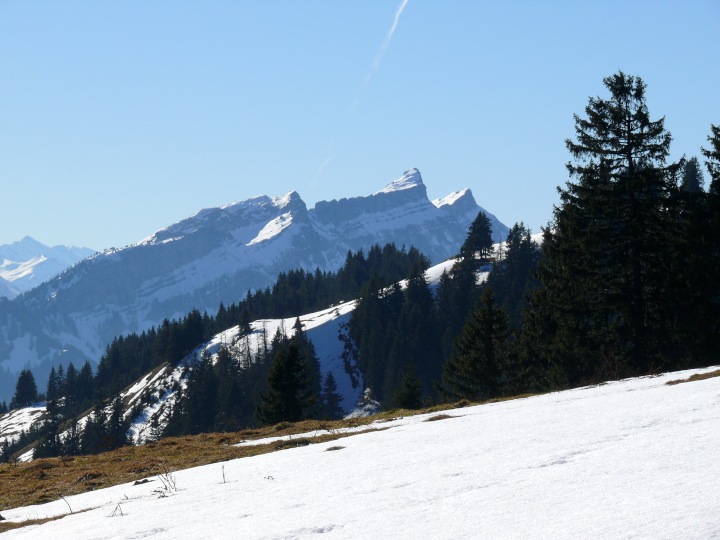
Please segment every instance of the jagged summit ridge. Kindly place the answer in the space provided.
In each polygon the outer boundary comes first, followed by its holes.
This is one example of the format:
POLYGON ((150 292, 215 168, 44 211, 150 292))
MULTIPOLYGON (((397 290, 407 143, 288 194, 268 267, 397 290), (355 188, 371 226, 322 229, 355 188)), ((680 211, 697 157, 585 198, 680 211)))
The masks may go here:
POLYGON ((417 168, 413 168, 404 172, 402 177, 387 184, 387 186, 382 190, 375 194, 387 193, 390 193, 424 186, 420 172, 417 168))
MULTIPOLYGON (((295 190, 283 196, 279 197, 261 196, 215 208, 210 208, 201 210, 192 216, 158 231, 152 235, 140 241, 139 245, 161 244, 179 240, 202 231, 209 230, 224 233, 230 233, 246 227, 253 229, 257 224, 261 224, 260 228, 283 213, 291 212, 297 215, 307 214, 307 206, 295 190)), ((257 234, 253 234, 244 240, 248 244, 257 234)))

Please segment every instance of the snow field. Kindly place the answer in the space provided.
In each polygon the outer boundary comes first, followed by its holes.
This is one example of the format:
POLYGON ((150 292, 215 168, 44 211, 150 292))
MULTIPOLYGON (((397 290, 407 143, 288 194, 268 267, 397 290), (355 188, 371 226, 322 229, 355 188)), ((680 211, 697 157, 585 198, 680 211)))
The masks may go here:
MULTIPOLYGON (((447 411, 452 418, 426 422, 434 414, 400 419, 388 424, 389 429, 342 438, 337 440, 173 473, 179 490, 164 497, 152 492, 162 486, 158 479, 138 487, 129 484, 67 498, 75 513, 60 520, 7 532, 4 537, 41 539, 194 538, 328 538, 711 538, 720 536, 717 495, 720 401, 720 377, 668 387, 666 381, 688 377, 693 371, 625 381, 529 398, 447 411)), ((63 501, 1 512, 5 518, 15 521, 68 513, 67 505, 63 501)))

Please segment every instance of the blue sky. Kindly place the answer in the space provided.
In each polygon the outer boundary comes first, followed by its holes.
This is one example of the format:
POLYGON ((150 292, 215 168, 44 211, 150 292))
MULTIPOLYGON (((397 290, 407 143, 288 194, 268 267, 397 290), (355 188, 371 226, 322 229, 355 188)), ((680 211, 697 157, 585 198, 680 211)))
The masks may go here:
POLYGON ((720 124, 720 4, 719 0, 660 1, 405 1, 126 1, 120 2, 3 0, 0 4, 0 245, 30 235, 47 244, 74 244, 100 249, 130 244, 205 207, 217 206, 262 194, 281 195, 296 189, 310 207, 318 200, 372 194, 413 166, 420 169, 431 199, 470 186, 479 204, 509 225, 522 219, 536 231, 550 219, 558 185, 567 181, 565 139, 573 136, 573 113, 582 114, 589 96, 606 95, 601 79, 619 70, 645 78, 651 117, 664 117, 673 136, 672 157, 699 155, 713 124, 720 124))

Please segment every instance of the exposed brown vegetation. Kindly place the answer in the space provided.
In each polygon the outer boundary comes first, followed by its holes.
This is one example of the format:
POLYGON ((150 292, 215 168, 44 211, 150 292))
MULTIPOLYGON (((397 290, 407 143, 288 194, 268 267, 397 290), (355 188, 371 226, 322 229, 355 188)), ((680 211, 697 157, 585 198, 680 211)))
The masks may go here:
POLYGON ((456 417, 451 415, 445 414, 440 414, 429 417, 424 421, 427 422, 442 420, 451 418, 455 418, 456 417))
POLYGON ((59 519, 65 516, 58 516, 56 517, 42 519, 30 520, 19 522, 0 522, 0 533, 19 528, 32 525, 38 525, 59 519))
POLYGON ((694 374, 686 379, 678 380, 672 380, 667 382, 666 385, 674 385, 683 383, 709 379, 720 376, 720 370, 716 370, 711 372, 694 374))

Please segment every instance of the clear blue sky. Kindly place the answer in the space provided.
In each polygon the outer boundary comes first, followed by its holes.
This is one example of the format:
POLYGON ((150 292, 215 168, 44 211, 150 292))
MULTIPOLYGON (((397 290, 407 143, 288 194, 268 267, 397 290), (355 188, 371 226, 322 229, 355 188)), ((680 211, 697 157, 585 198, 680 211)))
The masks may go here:
POLYGON ((619 70, 645 78, 651 117, 664 117, 673 136, 672 157, 699 155, 712 123, 720 125, 720 0, 499 1, 321 1, 61 1, 3 0, 0 4, 0 245, 30 235, 47 244, 76 244, 99 249, 130 244, 205 207, 217 206, 262 194, 281 195, 296 189, 310 207, 318 200, 363 195, 377 191, 411 167, 419 168, 432 199, 469 186, 480 204, 509 225, 522 219, 536 231, 548 222, 557 199, 556 188, 567 180, 565 139, 573 136, 573 113, 582 113, 589 96, 606 95, 601 79, 619 70))

